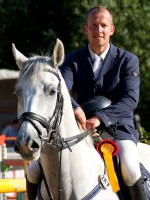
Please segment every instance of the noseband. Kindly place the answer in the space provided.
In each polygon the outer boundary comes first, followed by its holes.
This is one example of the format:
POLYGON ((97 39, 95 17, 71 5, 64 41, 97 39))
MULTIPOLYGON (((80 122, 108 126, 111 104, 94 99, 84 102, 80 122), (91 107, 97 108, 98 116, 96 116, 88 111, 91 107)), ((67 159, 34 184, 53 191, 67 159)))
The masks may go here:
POLYGON ((47 69, 43 70, 49 72, 53 74, 58 78, 59 82, 57 90, 57 100, 54 112, 51 118, 48 120, 42 116, 32 112, 25 112, 20 116, 19 121, 19 125, 21 126, 23 122, 27 121, 31 123, 37 131, 38 133, 39 138, 42 140, 49 142, 52 140, 53 134, 58 128, 61 122, 63 111, 63 102, 64 100, 61 91, 61 80, 58 73, 55 72, 49 69, 47 69), (40 127, 38 126, 36 122, 39 122, 47 131, 47 136, 45 137, 42 136, 42 131, 40 127))

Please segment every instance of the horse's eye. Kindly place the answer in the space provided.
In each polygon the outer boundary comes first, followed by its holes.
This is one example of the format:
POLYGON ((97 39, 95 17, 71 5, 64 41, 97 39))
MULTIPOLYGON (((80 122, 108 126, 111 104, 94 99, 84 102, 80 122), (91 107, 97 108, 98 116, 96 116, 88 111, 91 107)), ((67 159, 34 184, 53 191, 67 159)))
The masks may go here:
POLYGON ((50 93, 51 96, 55 94, 55 90, 51 90, 50 93))

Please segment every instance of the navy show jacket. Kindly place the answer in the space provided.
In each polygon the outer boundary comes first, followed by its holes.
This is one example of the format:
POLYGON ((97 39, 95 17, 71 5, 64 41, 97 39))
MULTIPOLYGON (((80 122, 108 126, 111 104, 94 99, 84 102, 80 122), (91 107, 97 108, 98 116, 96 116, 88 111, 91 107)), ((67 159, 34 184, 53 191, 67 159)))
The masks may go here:
MULTIPOLYGON (((104 96, 111 100, 112 104, 108 107, 95 112, 94 114, 99 116, 106 127, 117 123, 118 125, 123 126, 128 126, 125 128, 125 132, 132 134, 131 132, 135 132, 134 128, 133 117, 133 113, 136 108, 138 104, 139 98, 140 75, 139 68, 139 61, 137 56, 125 50, 119 48, 110 43, 110 48, 103 63, 102 69, 97 80, 95 80, 94 75, 92 68, 93 62, 90 55, 89 51, 88 46, 81 49, 75 51, 66 55, 64 62, 61 67, 61 73, 66 83, 68 89, 72 97, 72 104, 74 109, 79 106, 93 96, 97 95, 104 96)), ((137 131, 135 134, 136 139, 138 139, 137 135, 136 137, 137 131)), ((135 141, 135 139, 131 138, 135 141)))

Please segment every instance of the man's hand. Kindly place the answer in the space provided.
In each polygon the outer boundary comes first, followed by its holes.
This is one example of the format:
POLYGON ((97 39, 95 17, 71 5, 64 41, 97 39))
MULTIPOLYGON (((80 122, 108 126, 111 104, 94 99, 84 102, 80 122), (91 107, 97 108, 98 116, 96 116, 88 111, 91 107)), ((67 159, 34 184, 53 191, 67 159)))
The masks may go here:
POLYGON ((84 131, 86 131, 86 117, 84 111, 83 112, 82 108, 79 107, 75 109, 74 112, 75 115, 83 130, 84 131))
MULTIPOLYGON (((100 118, 96 116, 91 117, 93 118, 87 120, 86 123, 86 128, 89 130, 93 129, 91 128, 95 128, 99 126, 100 126, 101 122, 100 118)), ((96 129, 92 132, 95 133, 97 130, 96 129)))
MULTIPOLYGON (((84 131, 86 131, 86 129, 91 130, 92 128, 96 128, 96 127, 100 126, 101 122, 100 118, 98 116, 94 116, 90 119, 86 120, 86 117, 84 111, 83 112, 82 108, 79 107, 75 109, 74 112, 75 115, 83 130, 84 131)), ((92 132, 95 133, 97 130, 96 129, 92 132)))

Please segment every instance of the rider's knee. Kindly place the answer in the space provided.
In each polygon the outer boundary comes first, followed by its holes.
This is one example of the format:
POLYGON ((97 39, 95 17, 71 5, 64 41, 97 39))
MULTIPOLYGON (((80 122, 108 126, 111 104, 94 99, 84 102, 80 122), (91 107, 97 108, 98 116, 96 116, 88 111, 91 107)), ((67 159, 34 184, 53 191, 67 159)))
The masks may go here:
POLYGON ((130 186, 134 185, 141 176, 141 173, 139 164, 139 160, 138 155, 137 148, 134 142, 130 140, 123 140, 121 141, 117 141, 119 148, 119 155, 121 163, 121 169, 122 175, 125 185, 130 186))
POLYGON ((123 175, 123 179, 126 186, 133 186, 139 179, 141 177, 141 173, 139 172, 134 171, 136 172, 131 171, 133 172, 128 172, 124 174, 121 175, 123 175))
POLYGON ((34 161, 32 162, 28 165, 26 175, 29 182, 33 183, 37 184, 35 183, 39 183, 40 175, 40 169, 38 161, 34 161))

